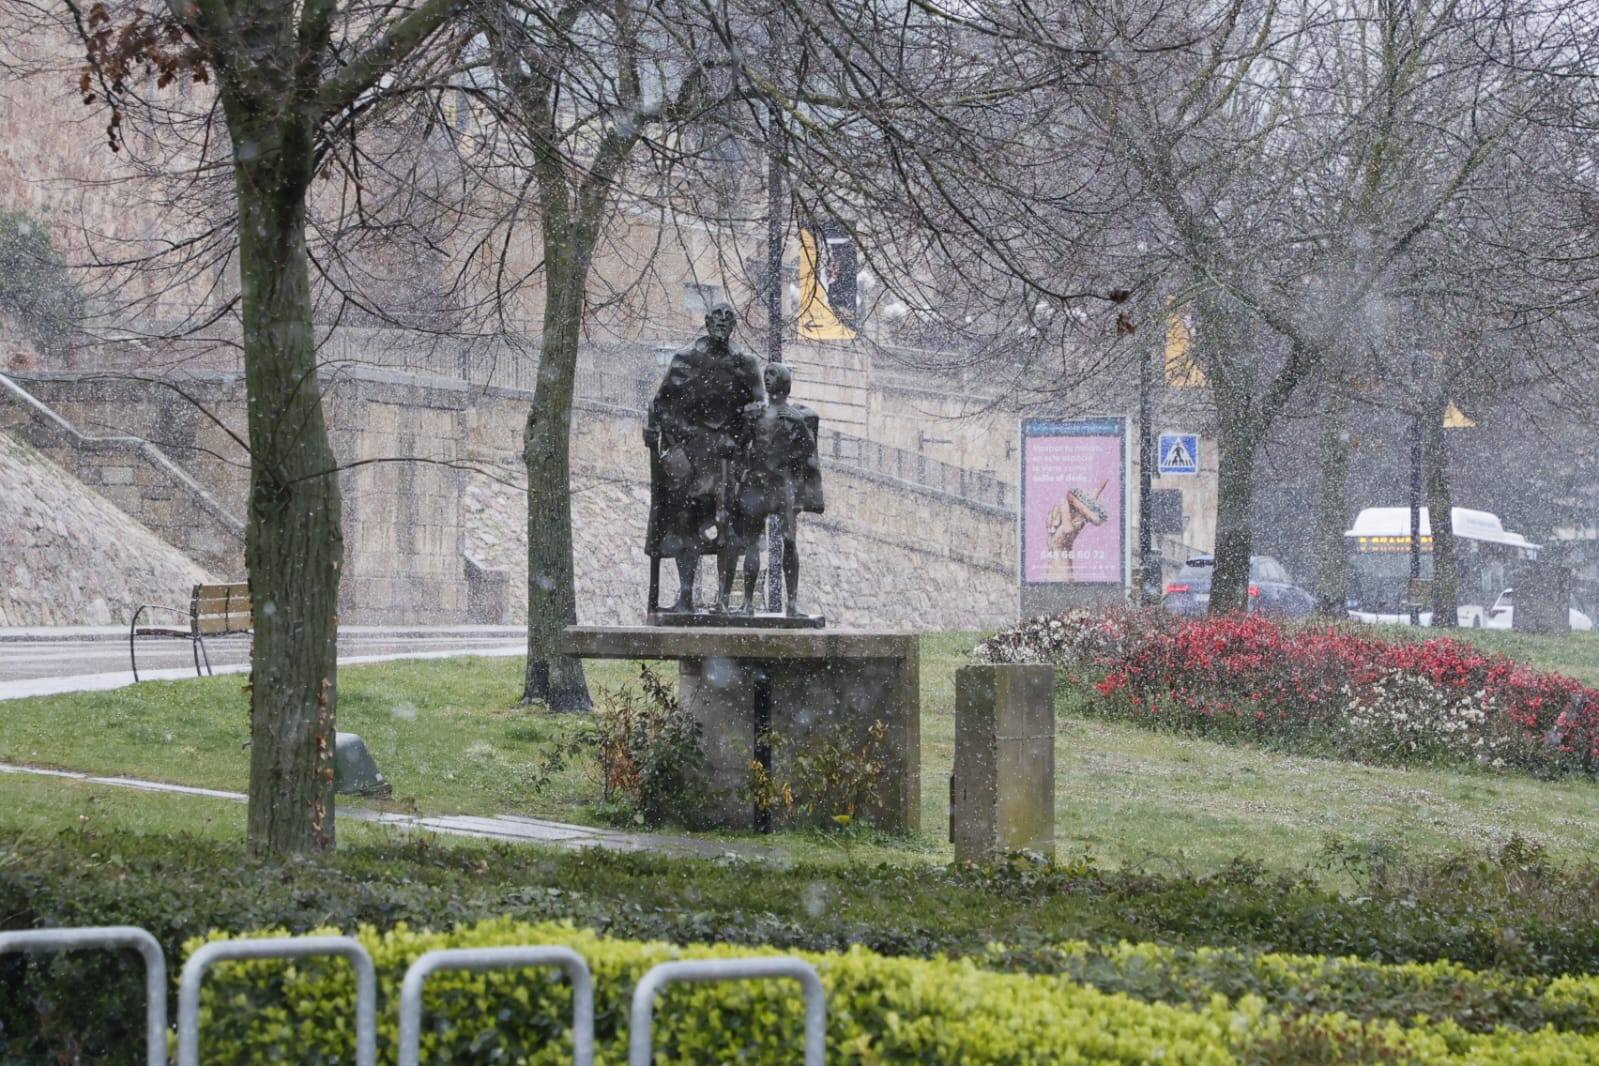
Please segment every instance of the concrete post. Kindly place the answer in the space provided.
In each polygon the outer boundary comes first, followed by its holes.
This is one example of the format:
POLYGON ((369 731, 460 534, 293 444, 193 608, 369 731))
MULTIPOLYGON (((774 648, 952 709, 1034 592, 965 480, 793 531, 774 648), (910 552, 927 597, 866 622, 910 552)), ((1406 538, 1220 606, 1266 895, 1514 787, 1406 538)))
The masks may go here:
POLYGON ((1570 632, 1570 605, 1572 570, 1546 550, 1545 555, 1537 559, 1524 561, 1517 569, 1514 579, 1513 628, 1518 631, 1542 634, 1565 634, 1570 632))
POLYGON ((988 862, 1013 852, 1027 850, 1054 857, 1054 668, 1040 664, 1003 664, 961 667, 956 673, 956 724, 954 772, 951 782, 951 836, 957 862, 988 862))

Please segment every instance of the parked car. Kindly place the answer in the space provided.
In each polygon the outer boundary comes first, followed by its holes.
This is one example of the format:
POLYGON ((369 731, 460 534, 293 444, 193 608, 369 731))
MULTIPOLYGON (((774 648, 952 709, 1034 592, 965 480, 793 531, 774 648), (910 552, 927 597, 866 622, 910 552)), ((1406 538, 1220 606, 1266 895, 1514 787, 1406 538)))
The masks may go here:
MULTIPOLYGON (((1408 613, 1361 611, 1352 600, 1347 606, 1349 620, 1369 624, 1410 625, 1410 617, 1408 613)), ((1475 604, 1462 604, 1457 609, 1457 627, 1462 628, 1484 629, 1488 608, 1475 604)), ((1433 612, 1428 609, 1418 612, 1419 626, 1430 627, 1433 623, 1433 612)))
MULTIPOLYGON (((1513 629, 1514 609, 1513 588, 1506 588, 1499 596, 1487 613, 1485 627, 1492 629, 1513 629)), ((1570 628, 1574 631, 1592 631, 1595 623, 1589 616, 1572 605, 1569 609, 1570 628)))
MULTIPOLYGON (((1252 556, 1250 561, 1249 610, 1280 617, 1300 618, 1310 616, 1314 609, 1313 596, 1295 585, 1287 570, 1276 559, 1265 556, 1252 556)), ((1196 556, 1188 560, 1165 590, 1163 601, 1165 608, 1175 614, 1187 617, 1203 615, 1209 608, 1214 559, 1210 556, 1196 556)))

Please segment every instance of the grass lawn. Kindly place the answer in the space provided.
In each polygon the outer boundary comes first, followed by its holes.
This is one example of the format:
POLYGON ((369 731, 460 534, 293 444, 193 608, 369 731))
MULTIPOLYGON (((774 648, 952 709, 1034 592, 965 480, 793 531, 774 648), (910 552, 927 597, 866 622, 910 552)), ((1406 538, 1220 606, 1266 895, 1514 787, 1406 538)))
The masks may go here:
POLYGON ((1486 650, 1529 662, 1542 669, 1562 673, 1590 686, 1599 687, 1599 632, 1574 633, 1564 637, 1544 637, 1502 630, 1475 630, 1463 629, 1451 634, 1478 645, 1486 650))
MULTIPOLYGON (((1056 834, 1061 855, 1088 853, 1103 865, 1201 872, 1244 855, 1284 872, 1303 870, 1332 842, 1411 853, 1481 848, 1519 834, 1544 844, 1558 858, 1580 858, 1599 828, 1599 786, 1578 780, 1550 782, 1467 770, 1397 770, 1251 750, 1075 716, 1064 694, 1057 746, 1056 834)), ((340 670, 339 724, 363 736, 395 788, 394 806, 431 813, 513 813, 592 823, 599 789, 584 767, 569 767, 537 789, 542 755, 573 721, 515 707, 520 660, 462 658, 377 664, 340 670)), ((108 692, 49 696, 0 704, 0 760, 243 791, 247 775, 245 700, 238 676, 150 683, 108 692)), ((977 636, 940 633, 923 639, 923 834, 914 841, 852 834, 779 833, 777 845, 807 859, 925 863, 947 861, 947 782, 953 755, 953 676, 977 636)), ((1464 635, 1490 648, 1599 684, 1599 637, 1542 638, 1480 630, 1464 635)), ((225 803, 168 798, 150 808, 105 788, 87 791, 98 805, 138 806, 142 817, 197 830, 189 819, 214 818, 217 831, 237 834, 243 812, 225 803)), ((31 783, 0 774, 0 797, 44 828, 66 823, 31 783)), ((629 664, 601 663, 591 666, 591 685, 614 688, 635 676, 629 664)))

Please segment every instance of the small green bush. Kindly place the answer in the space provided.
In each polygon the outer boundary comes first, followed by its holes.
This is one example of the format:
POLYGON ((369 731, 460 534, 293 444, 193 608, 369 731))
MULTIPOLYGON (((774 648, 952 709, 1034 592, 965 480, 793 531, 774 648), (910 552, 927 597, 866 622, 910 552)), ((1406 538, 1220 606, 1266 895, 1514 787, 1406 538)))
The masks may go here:
POLYGON ((77 281, 54 245, 48 228, 40 222, 20 212, 0 210, 0 317, 12 319, 26 338, 42 350, 53 349, 66 343, 74 331, 78 329, 85 314, 85 298, 77 281))

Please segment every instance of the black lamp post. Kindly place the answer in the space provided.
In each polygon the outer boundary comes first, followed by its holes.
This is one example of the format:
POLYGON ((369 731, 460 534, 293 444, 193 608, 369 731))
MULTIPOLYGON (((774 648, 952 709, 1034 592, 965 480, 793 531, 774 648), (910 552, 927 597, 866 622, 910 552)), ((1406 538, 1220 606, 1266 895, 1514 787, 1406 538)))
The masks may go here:
MULTIPOLYGON (((767 357, 771 364, 783 363, 783 265, 785 206, 781 155, 780 112, 775 102, 768 105, 768 123, 765 139, 768 169, 767 180, 767 292, 767 357)), ((769 521, 767 529, 767 611, 779 612, 783 609, 784 590, 783 577, 783 542, 775 521, 769 521)), ((773 52, 778 53, 774 29, 773 52)))

